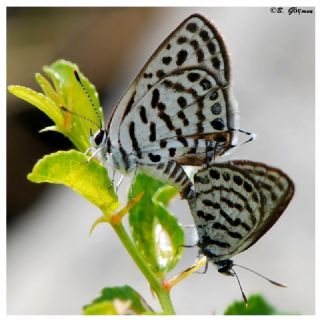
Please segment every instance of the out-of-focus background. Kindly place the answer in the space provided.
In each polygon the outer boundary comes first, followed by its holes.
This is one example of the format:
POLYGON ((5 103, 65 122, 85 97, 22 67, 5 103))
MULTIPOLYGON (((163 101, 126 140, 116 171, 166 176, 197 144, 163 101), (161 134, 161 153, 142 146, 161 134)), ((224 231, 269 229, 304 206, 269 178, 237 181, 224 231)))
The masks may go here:
MULTIPOLYGON (((192 13, 201 12, 212 20, 222 32, 231 53, 234 93, 240 105, 241 128, 259 134, 255 141, 242 146, 226 159, 248 159, 260 161, 283 169, 295 182, 296 193, 288 208, 273 228, 251 248, 235 257, 235 261, 287 285, 287 290, 275 287, 252 274, 242 270, 238 272, 246 294, 261 293, 280 310, 308 314, 315 313, 315 241, 314 237, 315 215, 315 128, 314 124, 315 110, 315 14, 287 14, 286 7, 283 14, 271 13, 269 8, 219 8, 7 8, 7 84, 19 84, 37 89, 33 74, 41 71, 42 66, 63 58, 78 64, 81 70, 97 86, 107 118, 116 103, 145 62, 165 37, 185 18, 192 13)), ((89 239, 88 230, 99 214, 98 210, 75 193, 61 186, 36 185, 26 180, 26 175, 32 168, 37 159, 50 152, 71 147, 64 138, 55 133, 37 134, 38 130, 50 124, 49 120, 33 107, 8 94, 7 179, 8 230, 7 235, 7 314, 80 314, 82 306, 95 298, 103 287, 129 284, 139 291, 154 308, 159 308, 145 280, 117 239, 111 228, 105 225, 98 227, 89 239)), ((173 289, 172 298, 178 314, 221 314, 227 305, 235 299, 242 299, 236 280, 219 274, 211 265, 206 275, 194 274, 173 289)), ((171 206, 182 224, 191 224, 191 216, 185 202, 178 199, 171 206)), ((197 248, 185 250, 184 257, 172 274, 177 273, 193 263, 197 255, 197 248)), ((129 179, 120 188, 122 199, 126 191, 129 179)))

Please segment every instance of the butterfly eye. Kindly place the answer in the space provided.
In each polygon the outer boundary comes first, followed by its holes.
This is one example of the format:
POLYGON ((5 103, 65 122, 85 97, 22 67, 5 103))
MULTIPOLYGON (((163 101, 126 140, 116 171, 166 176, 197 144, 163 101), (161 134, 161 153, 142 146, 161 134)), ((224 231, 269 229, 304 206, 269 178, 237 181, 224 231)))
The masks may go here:
POLYGON ((97 132, 96 133, 94 136, 94 141, 97 147, 101 145, 105 140, 106 135, 106 131, 102 129, 97 132))

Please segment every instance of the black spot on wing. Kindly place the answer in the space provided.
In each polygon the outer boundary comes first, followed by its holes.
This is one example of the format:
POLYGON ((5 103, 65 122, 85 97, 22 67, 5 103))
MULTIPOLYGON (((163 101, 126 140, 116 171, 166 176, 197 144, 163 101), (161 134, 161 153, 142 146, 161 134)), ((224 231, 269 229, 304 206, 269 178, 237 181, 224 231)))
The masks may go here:
POLYGON ((222 174, 224 181, 228 182, 230 179, 230 174, 227 172, 225 172, 222 174))
POLYGON ((149 159, 153 162, 160 162, 161 160, 161 156, 159 155, 155 155, 151 153, 148 154, 149 159))
POLYGON ((246 191, 250 193, 251 191, 252 193, 252 189, 253 190, 251 185, 246 181, 245 181, 243 186, 246 191))
POLYGON ((212 100, 212 101, 217 99, 218 97, 219 96, 217 91, 213 91, 210 96, 209 99, 212 100))
POLYGON ((204 211, 200 210, 199 209, 196 213, 198 217, 199 217, 207 221, 211 221, 215 220, 215 216, 210 213, 205 213, 204 211))
POLYGON ((188 147, 188 143, 186 139, 182 136, 178 136, 177 139, 184 147, 188 147))
POLYGON ((199 48, 199 44, 197 40, 193 40, 191 41, 190 42, 191 47, 192 46, 194 50, 197 50, 199 48))
POLYGON ((158 110, 162 112, 163 111, 165 111, 166 107, 166 105, 164 103, 160 102, 158 104, 158 110))
POLYGON ((184 125, 184 126, 188 126, 189 124, 189 122, 187 118, 186 117, 185 112, 184 114, 183 110, 179 111, 177 114, 178 118, 182 120, 184 125))
POLYGON ((236 175, 233 176, 233 180, 238 186, 242 185, 243 181, 243 180, 240 176, 236 175))
POLYGON ((169 65, 172 60, 173 59, 169 56, 166 56, 162 58, 162 63, 166 65, 169 65))
MULTIPOLYGON (((208 177, 206 176, 195 175, 194 177, 194 181, 195 183, 208 184, 210 182, 208 177)), ((194 153, 196 152, 192 152, 190 153, 194 153)))
POLYGON ((218 57, 214 57, 211 59, 212 65, 214 68, 219 70, 221 65, 221 63, 218 57))
POLYGON ((218 115, 220 114, 222 109, 220 103, 217 102, 215 103, 210 107, 211 111, 214 115, 218 115))
POLYGON ((164 121, 166 125, 169 130, 173 130, 174 128, 173 124, 169 115, 164 112, 158 112, 160 113, 158 115, 160 119, 164 121))
POLYGON ((195 72, 192 72, 188 73, 187 77, 190 82, 194 82, 198 80, 199 80, 200 76, 200 74, 195 72))
POLYGON ((159 90, 158 89, 154 89, 152 92, 152 97, 151 104, 152 108, 156 108, 158 104, 160 96, 159 90))
POLYGON ((156 139, 156 124, 154 122, 150 122, 150 133, 149 138, 150 142, 154 142, 156 139))
POLYGON ((216 50, 215 46, 213 42, 208 42, 207 45, 207 47, 210 53, 211 54, 213 55, 216 51, 216 50))
POLYGON ((212 201, 209 199, 205 199, 201 201, 203 202, 202 203, 206 206, 210 206, 214 208, 215 209, 220 209, 220 204, 212 201))
POLYGON ((242 226, 246 231, 250 231, 251 229, 249 225, 241 220, 240 218, 232 219, 224 210, 220 209, 219 213, 230 225, 235 226, 242 226))
POLYGON ((220 173, 215 169, 210 169, 209 173, 212 178, 216 180, 220 179, 220 173))
POLYGON ((133 149, 136 153, 139 159, 140 158, 142 157, 141 150, 140 150, 138 142, 135 135, 135 124, 134 122, 130 122, 129 129, 129 135, 132 143, 132 147, 133 149))
POLYGON ((212 126, 215 130, 222 130, 226 127, 225 126, 223 119, 219 118, 216 119, 210 122, 212 126))
POLYGON ((209 36, 208 32, 205 30, 201 30, 199 34, 202 40, 204 41, 208 41, 210 39, 209 36))
POLYGON ((181 108, 184 108, 187 104, 187 103, 186 99, 182 96, 180 96, 177 100, 178 103, 181 108))
POLYGON ((187 38, 183 36, 181 36, 177 39, 177 43, 181 45, 182 44, 187 42, 187 38))
POLYGON ((165 72, 161 69, 156 72, 156 76, 159 78, 161 78, 165 76, 165 72))
POLYGON ((189 23, 186 27, 186 28, 189 32, 194 33, 197 31, 198 27, 196 23, 189 23))
POLYGON ((161 140, 160 143, 160 148, 163 148, 161 149, 166 148, 167 144, 167 141, 165 140, 161 140))
POLYGON ((204 54, 202 50, 200 49, 199 48, 196 52, 197 58, 198 63, 202 63, 204 59, 204 54))
POLYGON ((230 246, 230 244, 226 242, 215 239, 212 238, 206 235, 204 235, 200 240, 201 244, 207 246, 211 245, 215 245, 222 248, 229 248, 230 246))
POLYGON ((174 157, 176 152, 176 148, 169 148, 169 153, 170 157, 174 157))
POLYGON ((187 51, 183 49, 184 50, 180 50, 177 55, 177 59, 176 62, 177 66, 181 66, 186 60, 188 55, 188 52, 187 51))
POLYGON ((207 79, 204 78, 204 80, 203 78, 200 82, 200 84, 203 90, 209 90, 212 86, 211 82, 207 79))
POLYGON ((146 124, 148 123, 148 121, 146 113, 146 108, 144 106, 140 106, 140 113, 139 111, 141 121, 146 124))

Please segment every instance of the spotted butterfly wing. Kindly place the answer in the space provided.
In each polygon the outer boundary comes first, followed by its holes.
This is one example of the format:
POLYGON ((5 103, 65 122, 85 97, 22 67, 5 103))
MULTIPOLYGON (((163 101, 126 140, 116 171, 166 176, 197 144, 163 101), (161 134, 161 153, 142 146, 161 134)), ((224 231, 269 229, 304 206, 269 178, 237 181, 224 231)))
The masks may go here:
POLYGON ((230 72, 229 57, 223 39, 217 30, 209 21, 199 14, 193 14, 179 25, 159 47, 140 72, 114 110, 107 127, 107 137, 105 141, 99 136, 99 144, 103 141, 106 154, 110 155, 115 168, 128 172, 137 167, 144 169, 180 187, 182 192, 187 194, 192 185, 180 165, 199 165, 207 161, 207 155, 210 151, 217 155, 221 155, 230 149, 236 138, 234 129, 237 128, 237 108, 230 90, 230 72))
MULTIPOLYGON (((261 163, 249 161, 235 161, 212 165, 196 173, 194 180, 196 194, 194 199, 189 201, 198 232, 199 240, 198 245, 201 253, 207 256, 210 260, 218 265, 225 261, 230 262, 229 258, 245 250, 255 243, 277 220, 290 202, 294 192, 294 185, 290 178, 280 170, 261 163)), ((229 263, 228 268, 233 265, 229 263)))

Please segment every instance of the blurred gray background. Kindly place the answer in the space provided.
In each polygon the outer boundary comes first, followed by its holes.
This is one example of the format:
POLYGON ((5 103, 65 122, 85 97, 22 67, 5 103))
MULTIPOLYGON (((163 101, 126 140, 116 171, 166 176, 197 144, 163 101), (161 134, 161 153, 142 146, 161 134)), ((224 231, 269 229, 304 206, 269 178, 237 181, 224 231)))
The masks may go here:
MULTIPOLYGON (((315 20, 314 14, 273 14, 267 8, 7 8, 7 84, 21 84, 38 90, 34 80, 34 72, 41 72, 41 67, 61 57, 77 63, 84 74, 97 86, 107 116, 140 69, 162 40, 188 15, 195 12, 202 12, 218 26, 225 38, 232 58, 234 94, 240 105, 241 128, 259 134, 256 140, 237 149, 226 159, 249 159, 264 162, 282 169, 295 181, 296 191, 294 198, 281 218, 271 230, 251 248, 235 257, 236 263, 245 265, 275 280, 289 285, 286 289, 275 287, 245 270, 237 271, 246 294, 262 293, 271 303, 282 311, 315 314, 315 241, 314 237, 315 213, 315 20)), ((88 232, 92 223, 100 214, 98 210, 75 193, 61 186, 34 185, 24 178, 37 159, 47 153, 71 147, 66 140, 54 133, 37 134, 37 131, 50 123, 38 110, 8 94, 7 171, 8 190, 7 275, 7 314, 80 314, 82 306, 95 298, 103 287, 128 284, 138 290, 155 309, 159 310, 158 304, 151 294, 147 283, 122 246, 110 227, 106 225, 99 226, 89 239, 88 232)), ((173 289, 172 298, 178 314, 221 314, 227 305, 235 299, 240 300, 241 295, 235 279, 218 274, 211 265, 206 275, 194 274, 173 289)), ((182 224, 191 224, 191 216, 185 202, 178 199, 171 206, 182 224)), ((197 248, 185 250, 182 261, 171 274, 176 274, 194 262, 197 252, 197 248)), ((123 199, 128 187, 128 179, 122 185, 120 195, 123 199)))

